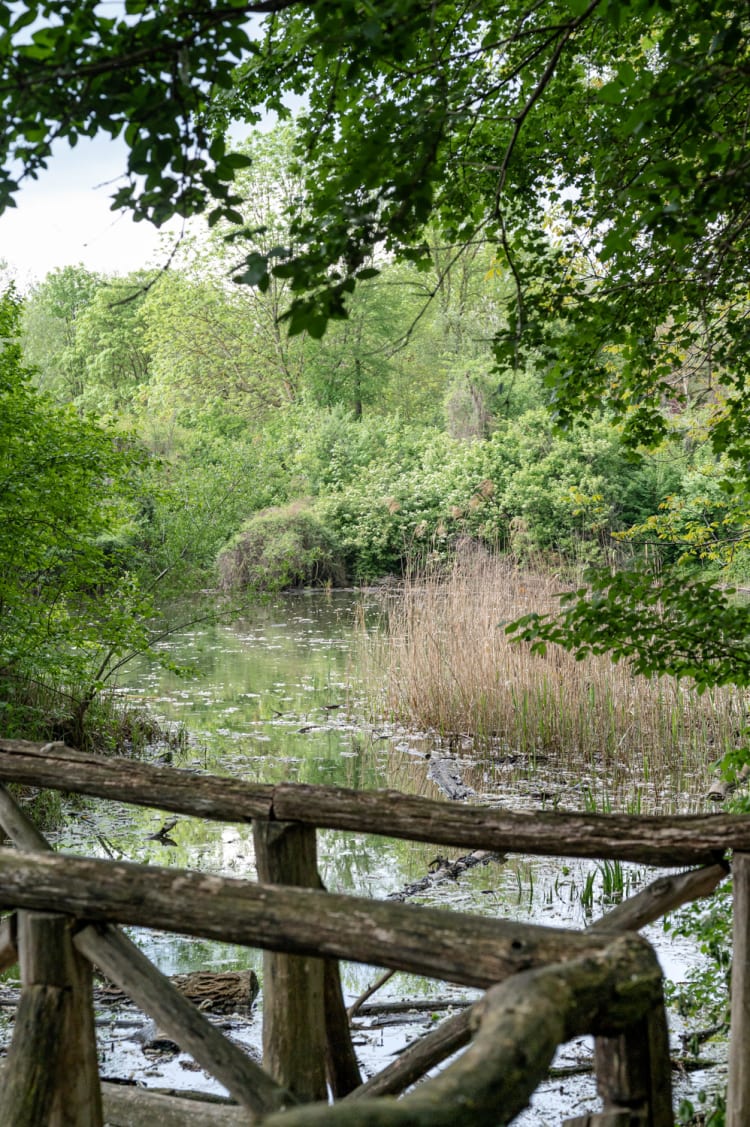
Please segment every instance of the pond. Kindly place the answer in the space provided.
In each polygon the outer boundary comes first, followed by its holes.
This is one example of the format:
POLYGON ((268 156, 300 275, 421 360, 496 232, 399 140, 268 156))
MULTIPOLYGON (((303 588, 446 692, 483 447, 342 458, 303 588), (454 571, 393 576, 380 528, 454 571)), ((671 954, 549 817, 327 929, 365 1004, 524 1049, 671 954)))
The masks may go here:
MULTIPOLYGON (((446 786, 472 802, 485 802, 511 809, 593 808, 604 792, 603 768, 591 763, 589 769, 507 755, 478 758, 466 740, 444 744, 429 733, 408 731, 381 716, 363 679, 360 655, 364 629, 378 630, 378 597, 342 592, 304 592, 271 598, 231 623, 194 626, 173 634, 165 644, 170 660, 189 669, 182 676, 149 662, 133 662, 123 674, 117 690, 125 700, 146 705, 167 723, 184 725, 190 736, 185 750, 174 754, 175 765, 266 783, 285 781, 334 784, 361 789, 386 787, 443 799, 446 786)), ((467 869, 458 880, 434 881, 408 901, 534 922, 582 928, 608 904, 653 876, 634 866, 607 866, 578 861, 511 856, 467 869)), ((255 876, 252 829, 180 818, 166 845, 150 837, 165 820, 158 811, 98 802, 70 820, 55 842, 60 849, 168 866, 186 866, 234 876, 255 876)), ((436 866, 436 847, 346 833, 319 833, 320 871, 329 890, 385 898, 426 877, 436 866)), ((372 1073, 456 1003, 472 996, 471 991, 399 973, 376 996, 376 1000, 431 999, 431 1009, 399 1021, 375 1016, 356 1022, 355 1045, 365 1072, 372 1073)), ((120 1016, 116 1021, 103 1016, 102 1073, 106 1076, 134 1076, 150 1086, 220 1090, 182 1055, 148 1062, 136 1037, 138 1020, 120 1016)), ((210 970, 262 969, 262 953, 201 940, 138 931, 136 939, 165 974, 210 970)), ((584 1040, 564 1048, 557 1062, 564 1075, 542 1087, 531 1108, 515 1122, 526 1127, 558 1124, 565 1115, 598 1107, 592 1077, 566 1074, 590 1060, 591 1045, 584 1040)), ((647 930, 669 977, 680 978, 699 955, 687 942, 667 938, 660 925, 647 930)), ((381 973, 378 969, 347 963, 341 972, 348 1005, 381 973)), ((622 803, 653 808, 664 800, 664 783, 634 779, 630 797, 621 796, 622 803)), ((232 1031, 255 1053, 260 1045, 260 1015, 232 1031)), ((717 1082, 715 1077, 696 1073, 690 1081, 692 1089, 717 1082)))

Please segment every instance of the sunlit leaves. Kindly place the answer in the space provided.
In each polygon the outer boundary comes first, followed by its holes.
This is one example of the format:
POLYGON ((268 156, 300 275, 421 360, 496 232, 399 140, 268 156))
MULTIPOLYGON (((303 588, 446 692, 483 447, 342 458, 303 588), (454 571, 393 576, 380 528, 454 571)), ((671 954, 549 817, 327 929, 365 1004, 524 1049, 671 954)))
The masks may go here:
POLYGON ((589 585, 562 596, 560 616, 528 614, 506 628, 509 633, 531 645, 532 651, 543 653, 550 642, 563 646, 581 660, 590 654, 609 653, 613 660, 626 660, 636 673, 648 676, 665 674, 693 679, 700 693, 717 684, 750 685, 750 605, 737 599, 733 589, 720 590, 711 580, 685 581, 683 573, 667 572, 654 579, 646 570, 612 572, 591 572, 589 585))

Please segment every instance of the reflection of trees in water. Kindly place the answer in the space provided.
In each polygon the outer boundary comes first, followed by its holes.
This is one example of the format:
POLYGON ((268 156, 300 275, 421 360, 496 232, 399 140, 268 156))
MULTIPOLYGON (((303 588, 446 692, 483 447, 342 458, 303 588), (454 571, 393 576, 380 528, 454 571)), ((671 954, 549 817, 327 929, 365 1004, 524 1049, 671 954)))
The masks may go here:
MULTIPOLYGON (((230 624, 207 624, 172 638, 165 648, 176 666, 189 666, 192 672, 186 678, 158 667, 134 664, 122 680, 125 687, 154 702, 154 710, 185 723, 194 735, 210 737, 223 734, 272 739, 282 755, 307 757, 308 741, 295 739, 301 726, 310 724, 318 730, 318 739, 330 718, 325 706, 347 707, 353 686, 358 699, 362 694, 353 660, 356 596, 350 593, 320 593, 283 596, 251 608, 247 616, 230 624)), ((231 753, 227 747, 221 747, 222 756, 231 753)))
MULTIPOLYGON (((171 654, 178 663, 199 656, 200 675, 184 681, 164 671, 142 669, 130 688, 155 700, 175 699, 175 711, 190 727, 191 743, 175 764, 270 785, 284 781, 345 786, 358 790, 391 789, 435 799, 445 798, 428 773, 433 760, 443 756, 479 798, 516 808, 553 809, 556 794, 577 794, 581 806, 584 783, 590 794, 599 793, 593 768, 584 775, 580 764, 528 760, 509 754, 474 759, 470 749, 393 728, 367 712, 357 659, 355 596, 286 596, 257 607, 241 623, 197 629, 176 642, 171 654)), ((554 859, 514 857, 465 871, 456 881, 443 881, 409 902, 498 917, 575 926, 584 924, 581 896, 592 866, 579 860, 561 867, 554 859)), ((165 820, 158 810, 122 808, 106 825, 107 841, 124 859, 163 866, 195 868, 234 877, 255 879, 252 828, 180 817, 170 835, 176 844, 169 847, 149 838, 165 820)), ((425 876, 438 855, 454 860, 465 850, 354 833, 320 830, 318 841, 320 873, 330 891, 382 898, 425 876)), ((262 952, 208 941, 141 933, 139 940, 166 973, 252 968, 262 977, 262 952)), ((398 974, 378 997, 414 997, 446 993, 445 985, 415 976, 398 974)), ((342 966, 344 990, 350 1000, 378 977, 379 970, 350 963, 342 966)), ((74 852, 89 852, 84 842, 75 841, 74 852)))

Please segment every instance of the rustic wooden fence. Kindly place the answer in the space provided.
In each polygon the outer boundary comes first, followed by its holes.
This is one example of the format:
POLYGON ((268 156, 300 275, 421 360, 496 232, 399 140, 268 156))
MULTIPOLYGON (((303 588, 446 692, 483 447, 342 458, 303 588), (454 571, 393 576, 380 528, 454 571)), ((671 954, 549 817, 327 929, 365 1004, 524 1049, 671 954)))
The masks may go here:
POLYGON ((0 739, 0 779, 253 826, 259 882, 122 862, 57 855, 0 784, 0 824, 16 849, 0 848, 0 907, 13 911, 0 922, 0 969, 20 962, 22 990, 0 1092, 0 1123, 13 1127, 138 1127, 159 1117, 161 1126, 262 1123, 264 1127, 436 1125, 490 1127, 513 1120, 545 1075, 558 1045, 583 1032, 595 1035, 595 1064, 602 1111, 567 1120, 568 1127, 673 1127, 669 1052, 660 970, 652 949, 636 931, 682 903, 710 893, 732 868, 734 896, 734 946, 728 1125, 750 1124, 750 984, 748 980, 748 925, 750 921, 750 817, 718 815, 667 818, 585 814, 517 814, 486 807, 462 806, 386 791, 360 793, 336 787, 260 785, 124 760, 89 756, 60 745, 0 739), (316 828, 352 830, 469 849, 631 861, 662 867, 701 866, 659 879, 581 932, 326 893, 321 884, 316 859, 316 828), (263 1068, 232 1043, 148 961, 116 925, 139 925, 264 949, 263 1068), (339 981, 339 958, 408 971, 487 990, 481 1001, 446 1020, 376 1076, 362 1083, 352 1044, 339 981), (92 998, 92 966, 105 974, 228 1091, 234 1104, 224 1106, 99 1083, 92 998), (426 1072, 466 1045, 458 1060, 395 1101, 426 1072))

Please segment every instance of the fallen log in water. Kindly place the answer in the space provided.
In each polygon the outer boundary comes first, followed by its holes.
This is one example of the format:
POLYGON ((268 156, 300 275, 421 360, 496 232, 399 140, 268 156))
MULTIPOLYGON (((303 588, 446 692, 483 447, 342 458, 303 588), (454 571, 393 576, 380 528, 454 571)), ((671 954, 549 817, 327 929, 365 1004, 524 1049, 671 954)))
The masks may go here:
MULTIPOLYGON (((202 971, 170 976, 169 980, 178 991, 200 1009, 223 1013, 249 1013, 259 993, 259 982, 254 970, 237 972, 214 972, 202 971)), ((94 986, 94 997, 97 1002, 110 1005, 130 1001, 129 995, 114 983, 104 981, 94 986)))
POLYGON ((157 1093, 138 1087, 107 1082, 102 1082, 102 1098, 105 1121, 108 1127, 164 1127, 245 1127, 254 1121, 244 1109, 213 1102, 157 1093))
POLYGON ((428 874, 406 885, 401 890, 386 895, 385 900, 402 902, 447 881, 457 881, 464 872, 478 865, 486 865, 492 861, 505 862, 507 856, 483 850, 475 850, 452 861, 439 855, 430 864, 428 874))
POLYGON ((356 1016, 363 1018, 377 1016, 432 1013, 454 1009, 463 1010, 475 1003, 464 998, 434 997, 378 1003, 364 1003, 357 1008, 356 1016))
POLYGON ((473 796, 477 793, 472 787, 465 784, 458 768, 451 760, 432 756, 428 770, 428 777, 448 798, 454 801, 459 801, 473 796))
POLYGON ((750 765, 745 764, 733 780, 717 775, 706 793, 706 798, 711 801, 719 803, 722 802, 732 794, 738 787, 747 782, 750 775, 750 765))

